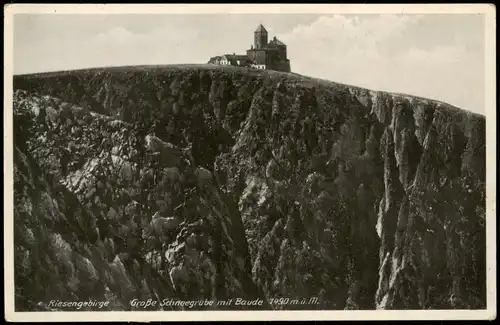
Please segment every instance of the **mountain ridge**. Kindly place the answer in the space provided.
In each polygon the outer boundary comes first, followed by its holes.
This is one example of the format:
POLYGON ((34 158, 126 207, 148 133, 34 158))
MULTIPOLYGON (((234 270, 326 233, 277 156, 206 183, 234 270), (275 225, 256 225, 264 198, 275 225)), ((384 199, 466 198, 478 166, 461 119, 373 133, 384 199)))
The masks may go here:
MULTIPOLYGON (((263 71, 248 68, 216 65, 210 64, 172 64, 168 65, 141 65, 119 66, 98 67, 63 70, 57 70, 46 72, 39 72, 16 74, 14 75, 14 79, 19 78, 35 77, 35 78, 87 72, 102 72, 115 70, 132 69, 144 69, 148 70, 157 69, 225 69, 229 71, 234 70, 241 72, 243 71, 248 72, 258 73, 263 71)), ((265 70, 265 73, 269 73, 295 76, 299 78, 307 79, 314 83, 323 83, 327 85, 335 85, 353 88, 362 91, 368 91, 372 93, 380 92, 388 94, 392 96, 398 96, 408 98, 413 98, 421 100, 426 100, 435 102, 449 108, 463 110, 479 116, 485 116, 485 114, 480 113, 461 107, 457 106, 436 98, 431 98, 420 95, 405 93, 389 91, 381 89, 376 90, 368 87, 364 87, 330 80, 323 78, 319 78, 294 72, 285 72, 270 70, 265 70)))

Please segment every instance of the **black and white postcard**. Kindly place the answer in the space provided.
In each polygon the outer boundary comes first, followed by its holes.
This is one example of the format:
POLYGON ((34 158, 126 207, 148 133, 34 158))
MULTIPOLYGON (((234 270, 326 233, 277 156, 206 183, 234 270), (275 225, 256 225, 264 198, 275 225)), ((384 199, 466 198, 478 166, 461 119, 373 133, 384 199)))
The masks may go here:
POLYGON ((12 321, 96 321, 245 320, 496 319, 496 161, 495 6, 486 4, 404 5, 253 5, 249 4, 141 5, 12 4, 5 7, 4 192, 4 254, 6 318, 12 321))

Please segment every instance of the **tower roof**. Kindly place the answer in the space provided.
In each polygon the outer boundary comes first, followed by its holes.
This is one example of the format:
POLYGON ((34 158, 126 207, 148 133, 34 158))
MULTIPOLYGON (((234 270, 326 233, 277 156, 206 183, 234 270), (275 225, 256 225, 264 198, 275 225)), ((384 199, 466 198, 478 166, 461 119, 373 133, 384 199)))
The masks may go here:
POLYGON ((267 31, 263 25, 261 24, 259 24, 259 25, 255 31, 256 32, 263 32, 267 33, 267 31))

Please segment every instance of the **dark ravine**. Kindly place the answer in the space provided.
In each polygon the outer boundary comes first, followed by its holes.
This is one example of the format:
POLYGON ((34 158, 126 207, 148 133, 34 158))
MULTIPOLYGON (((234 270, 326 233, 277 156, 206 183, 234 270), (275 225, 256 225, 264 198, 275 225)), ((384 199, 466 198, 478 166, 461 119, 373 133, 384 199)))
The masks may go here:
MULTIPOLYGON (((284 73, 204 66, 173 67, 127 67, 14 76, 15 254, 16 310, 52 310, 49 300, 110 300, 109 310, 135 310, 129 303, 132 299, 224 300, 237 298, 265 300, 263 306, 244 308, 285 309, 481 309, 486 307, 485 181, 485 118, 446 104, 420 98, 373 91, 284 73), (281 297, 295 299, 318 297, 318 304, 278 305, 269 299, 281 297)), ((210 307, 214 309, 242 309, 234 305, 210 307)), ((167 311, 183 307, 163 307, 167 311)))

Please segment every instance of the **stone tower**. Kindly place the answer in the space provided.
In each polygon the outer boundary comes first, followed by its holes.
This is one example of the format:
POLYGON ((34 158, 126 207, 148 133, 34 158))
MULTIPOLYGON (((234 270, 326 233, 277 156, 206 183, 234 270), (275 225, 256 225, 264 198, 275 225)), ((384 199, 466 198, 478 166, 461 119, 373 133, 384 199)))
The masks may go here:
POLYGON ((267 31, 261 23, 257 28, 254 33, 254 45, 255 49, 259 49, 265 47, 268 43, 268 33, 267 31))

